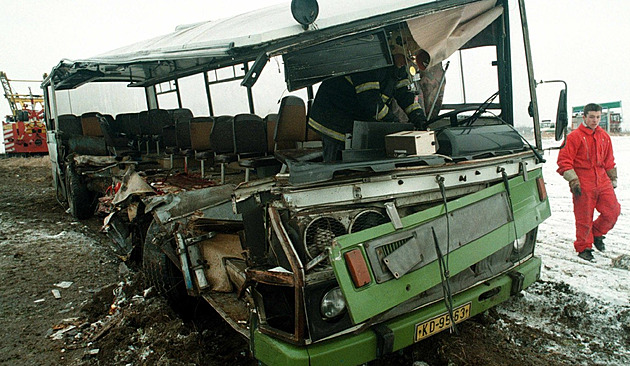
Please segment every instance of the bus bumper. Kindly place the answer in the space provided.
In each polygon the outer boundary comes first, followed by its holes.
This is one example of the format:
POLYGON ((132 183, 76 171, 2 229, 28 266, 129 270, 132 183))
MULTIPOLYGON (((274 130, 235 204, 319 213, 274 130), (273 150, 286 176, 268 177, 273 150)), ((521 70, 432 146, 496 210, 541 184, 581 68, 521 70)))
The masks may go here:
MULTIPOLYGON (((379 345, 383 344, 376 332, 370 329, 358 334, 348 334, 306 346, 298 346, 273 338, 255 329, 252 337, 254 357, 265 365, 285 365, 289 366, 306 365, 314 366, 319 365, 357 365, 376 359, 383 350, 379 350, 379 345)), ((484 282, 463 292, 453 296, 453 304, 454 308, 470 303, 470 317, 474 316, 507 300, 511 295, 514 278, 519 278, 524 289, 540 278, 541 260, 537 257, 533 257, 504 275, 484 282), (518 276, 510 275, 518 272, 518 276)), ((415 342, 416 326, 441 315, 447 311, 443 301, 440 301, 383 323, 387 328, 380 327, 380 329, 388 329, 387 340, 389 347, 385 352, 397 351, 411 345, 415 342)))

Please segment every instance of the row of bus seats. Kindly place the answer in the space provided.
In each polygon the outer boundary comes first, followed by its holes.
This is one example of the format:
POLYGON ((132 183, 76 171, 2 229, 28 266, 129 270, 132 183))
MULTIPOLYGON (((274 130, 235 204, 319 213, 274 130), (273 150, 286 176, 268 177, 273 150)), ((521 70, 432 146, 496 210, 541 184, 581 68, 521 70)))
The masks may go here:
MULTIPOLYGON (((261 176, 262 170, 264 175, 276 172, 280 165, 273 155, 277 151, 288 151, 310 147, 317 147, 322 145, 319 135, 306 128, 306 108, 302 99, 295 96, 287 96, 282 99, 278 114, 269 114, 264 119, 254 114, 240 114, 233 116, 191 117, 192 113, 181 117, 175 123, 177 149, 167 149, 170 155, 183 155, 185 159, 193 156, 201 165, 201 174, 205 177, 205 164, 218 164, 221 169, 221 182, 225 183, 226 165, 236 161, 245 171, 245 181, 249 180, 250 171, 255 168, 261 176)), ((321 156, 321 151, 316 150, 314 154, 321 156)))
MULTIPOLYGON (((96 155, 103 156, 109 154, 107 146, 100 128, 96 113, 86 113, 80 116, 70 114, 58 115, 57 128, 58 135, 62 142, 63 146, 67 147, 70 152, 74 152, 79 154, 96 155)), ((105 117, 114 120, 110 115, 105 117)))
POLYGON ((236 162, 245 169, 245 180, 248 181, 250 170, 277 166, 281 164, 271 155, 278 150, 296 150, 316 142, 318 136, 306 128, 306 109, 302 99, 294 96, 287 96, 282 99, 278 114, 269 114, 264 119, 254 114, 240 114, 232 116, 194 117, 192 112, 186 108, 167 110, 160 109, 133 113, 122 113, 114 117, 93 112, 78 116, 67 114, 58 116, 58 129, 63 141, 70 145, 70 150, 80 154, 121 156, 125 155, 140 156, 140 154, 163 153, 170 157, 172 169, 173 158, 177 156, 183 157, 185 161, 184 166, 188 168, 188 159, 193 157, 200 162, 202 178, 205 174, 205 164, 219 164, 221 168, 221 182, 225 183, 225 168, 229 163, 236 162))
POLYGON ((182 115, 188 115, 192 116, 192 112, 186 109, 166 110, 159 109, 134 113, 121 113, 114 118, 110 115, 102 115, 96 112, 91 112, 78 116, 71 114, 58 115, 58 131, 63 142, 68 143, 70 150, 80 154, 103 155, 114 155, 118 156, 127 154, 154 153, 160 154, 161 150, 166 146, 174 146, 176 141, 175 130, 175 120, 182 115))

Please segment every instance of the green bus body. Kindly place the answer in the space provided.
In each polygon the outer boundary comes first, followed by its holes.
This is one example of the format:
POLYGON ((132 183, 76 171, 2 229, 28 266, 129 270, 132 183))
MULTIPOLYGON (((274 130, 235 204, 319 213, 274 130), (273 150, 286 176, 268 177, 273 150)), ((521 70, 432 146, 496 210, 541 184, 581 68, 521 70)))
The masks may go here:
MULTIPOLYGON (((389 223, 359 233, 338 238, 337 245, 333 245, 331 255, 333 267, 345 297, 350 305, 349 310, 355 323, 359 323, 387 310, 425 291, 441 282, 440 268, 437 262, 432 262, 421 268, 398 279, 379 284, 372 283, 359 289, 354 288, 342 254, 356 248, 362 248, 362 243, 367 240, 387 235, 395 231, 389 223)), ((509 181, 511 203, 514 214, 514 221, 508 223, 464 246, 448 254, 450 274, 454 275, 494 253, 507 245, 511 245, 517 238, 524 235, 535 228, 551 214, 548 200, 539 201, 536 178, 542 176, 540 169, 529 175, 528 182, 519 176, 509 181)), ((501 182, 491 187, 449 202, 449 211, 454 211, 505 190, 505 186, 501 182)), ((444 206, 438 206, 403 218, 404 229, 412 227, 445 214, 444 206)), ((481 212, 480 215, 493 215, 493 212, 481 212)))
MULTIPOLYGON (((296 346, 283 342, 264 334, 256 330, 253 334, 253 348, 255 357, 266 365, 342 365, 358 365, 377 358, 377 337, 374 332, 368 331, 355 335, 346 335, 310 346, 296 346)), ((489 280, 453 297, 453 303, 454 307, 468 302, 472 302, 471 316, 479 314, 507 300, 511 295, 512 279, 506 274, 495 279, 489 280), (500 289, 493 297, 483 300, 478 298, 490 289, 500 289)), ((440 302, 409 313, 394 320, 384 323, 394 334, 394 351, 407 347, 414 343, 415 326, 423 321, 444 313, 446 309, 444 303, 440 302)), ((523 287, 527 287, 540 278, 541 261, 539 257, 533 257, 513 270, 524 275, 523 287)))

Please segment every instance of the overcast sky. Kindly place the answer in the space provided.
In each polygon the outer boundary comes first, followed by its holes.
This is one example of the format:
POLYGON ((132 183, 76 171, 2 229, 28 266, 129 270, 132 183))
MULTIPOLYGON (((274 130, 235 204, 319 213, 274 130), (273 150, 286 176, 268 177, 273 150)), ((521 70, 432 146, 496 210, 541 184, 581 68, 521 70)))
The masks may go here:
MULTIPOLYGON (((0 70, 6 72, 10 79, 41 79, 43 73, 48 73, 62 58, 75 59, 93 56, 135 42, 173 31, 177 25, 222 18, 278 3, 290 4, 290 0, 182 0, 176 1, 154 0, 109 0, 105 1, 77 0, 0 0, 0 22, 3 30, 0 34, 0 70)), ((569 84, 569 106, 582 105, 590 101, 603 102, 621 100, 630 107, 630 73, 626 64, 630 58, 630 42, 626 40, 630 33, 630 0, 525 0, 535 69, 536 80, 563 79, 569 84)), ((13 83, 15 93, 28 93, 27 84, 13 83)), ((0 117, 10 113, 5 99, 0 102, 0 117)), ((340 0, 356 6, 361 3, 354 0, 340 0)), ((555 100, 558 91, 554 90, 553 97, 543 96, 555 100)), ((541 118, 554 118, 541 112, 541 118)), ((509 0, 513 8, 518 0, 509 0)), ((33 93, 41 93, 36 84, 33 93)))

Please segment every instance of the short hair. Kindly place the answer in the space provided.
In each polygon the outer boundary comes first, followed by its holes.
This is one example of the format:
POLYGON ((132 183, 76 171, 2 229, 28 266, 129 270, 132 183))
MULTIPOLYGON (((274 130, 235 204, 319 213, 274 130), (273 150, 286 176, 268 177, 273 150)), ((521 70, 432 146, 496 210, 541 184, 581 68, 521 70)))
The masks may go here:
POLYGON ((602 107, 598 104, 594 103, 590 103, 586 105, 583 110, 584 116, 587 116, 589 112, 593 111, 596 112, 600 112, 602 111, 602 107))

